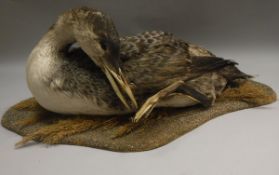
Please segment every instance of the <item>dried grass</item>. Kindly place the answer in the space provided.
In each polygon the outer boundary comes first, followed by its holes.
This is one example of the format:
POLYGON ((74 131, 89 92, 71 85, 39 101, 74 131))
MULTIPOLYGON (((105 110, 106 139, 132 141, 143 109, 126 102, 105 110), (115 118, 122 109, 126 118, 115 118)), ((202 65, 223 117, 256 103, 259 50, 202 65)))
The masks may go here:
POLYGON ((65 120, 61 120, 56 123, 49 125, 43 127, 25 136, 24 136, 22 140, 16 144, 16 147, 20 147, 32 140, 34 140, 49 144, 55 144, 59 143, 62 139, 66 137, 93 129, 99 127, 101 124, 101 122, 94 120, 80 118, 72 119, 69 118, 65 120))
POLYGON ((44 110, 35 99, 36 98, 29 98, 29 99, 22 101, 13 106, 12 108, 16 110, 20 110, 33 111, 40 111, 44 110))
POLYGON ((23 129, 23 128, 34 124, 38 122, 42 119, 42 116, 37 113, 35 114, 34 114, 29 117, 27 117, 17 121, 18 122, 16 122, 13 124, 21 129, 23 129))
POLYGON ((244 81, 239 87, 235 88, 229 88, 224 91, 220 97, 219 100, 225 100, 234 99, 242 101, 255 105, 261 105, 270 103, 276 100, 276 98, 277 98, 275 94, 268 94, 266 93, 267 91, 261 87, 259 86, 255 86, 255 83, 251 81, 244 81))

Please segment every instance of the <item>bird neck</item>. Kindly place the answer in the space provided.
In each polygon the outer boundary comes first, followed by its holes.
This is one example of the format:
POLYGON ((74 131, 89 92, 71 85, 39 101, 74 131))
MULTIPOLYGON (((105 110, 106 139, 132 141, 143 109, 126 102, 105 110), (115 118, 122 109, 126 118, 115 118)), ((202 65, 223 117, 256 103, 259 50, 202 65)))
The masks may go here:
POLYGON ((47 77, 54 72, 54 71, 59 65, 63 64, 64 58, 65 58, 62 53, 63 49, 65 49, 67 45, 72 44, 75 40, 74 36, 72 33, 71 28, 68 28, 54 25, 54 26, 50 28, 48 32, 44 35, 37 45, 34 48, 30 54, 27 63, 27 76, 28 80, 32 82, 34 78, 34 76, 47 77))
POLYGON ((64 25, 58 25, 60 26, 55 26, 50 28, 49 30, 41 40, 39 44, 39 46, 47 48, 47 50, 53 54, 54 54, 58 55, 60 52, 64 50, 66 46, 75 42, 76 40, 74 36, 72 28, 68 26, 64 25))

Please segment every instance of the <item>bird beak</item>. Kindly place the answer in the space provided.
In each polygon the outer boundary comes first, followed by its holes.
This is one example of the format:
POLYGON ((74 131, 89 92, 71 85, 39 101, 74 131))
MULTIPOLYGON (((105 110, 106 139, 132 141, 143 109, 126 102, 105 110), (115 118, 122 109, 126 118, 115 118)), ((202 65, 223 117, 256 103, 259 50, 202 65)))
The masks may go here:
POLYGON ((107 64, 103 64, 104 72, 108 79, 112 87, 116 94, 119 98, 125 107, 128 109, 138 108, 138 105, 133 93, 121 70, 121 68, 112 68, 107 64), (129 103, 124 94, 122 93, 126 93, 126 94, 130 99, 130 100, 132 103, 132 107, 131 107, 128 105, 129 103))
POLYGON ((100 67, 105 74, 109 81, 113 89, 125 107, 130 110, 138 107, 136 100, 130 87, 125 77, 122 73, 121 69, 119 65, 119 48, 117 44, 115 44, 109 40, 104 41, 106 42, 108 50, 105 54, 100 57, 92 50, 91 45, 90 43, 82 41, 77 41, 80 43, 81 47, 90 57, 95 63, 96 65, 100 67), (127 97, 131 99, 130 100, 126 99, 127 97), (99 59, 94 59, 94 58, 98 58, 99 59))

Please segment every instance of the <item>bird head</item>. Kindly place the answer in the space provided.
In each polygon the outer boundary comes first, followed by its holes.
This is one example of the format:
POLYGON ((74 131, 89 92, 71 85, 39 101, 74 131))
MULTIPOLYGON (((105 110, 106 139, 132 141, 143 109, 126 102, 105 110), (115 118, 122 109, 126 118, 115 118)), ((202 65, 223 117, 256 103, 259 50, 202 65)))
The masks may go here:
POLYGON ((66 22, 73 30, 73 34, 76 41, 80 46, 85 53, 92 59, 96 65, 100 67, 107 77, 109 81, 115 92, 119 98, 126 108, 137 108, 137 103, 128 82, 122 72, 121 67, 121 61, 119 56, 120 50, 120 46, 119 36, 117 31, 112 20, 109 16, 98 10, 85 7, 73 9, 67 12, 60 17, 64 23, 66 22), (130 100, 125 99, 128 97, 130 100))

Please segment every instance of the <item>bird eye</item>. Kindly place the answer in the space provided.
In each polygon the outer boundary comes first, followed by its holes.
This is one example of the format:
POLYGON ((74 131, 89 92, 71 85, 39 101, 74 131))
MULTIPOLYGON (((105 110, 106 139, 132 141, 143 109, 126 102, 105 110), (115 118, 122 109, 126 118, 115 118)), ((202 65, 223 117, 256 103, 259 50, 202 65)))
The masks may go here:
POLYGON ((107 50, 107 44, 106 40, 101 40, 100 43, 100 45, 103 50, 107 50))

